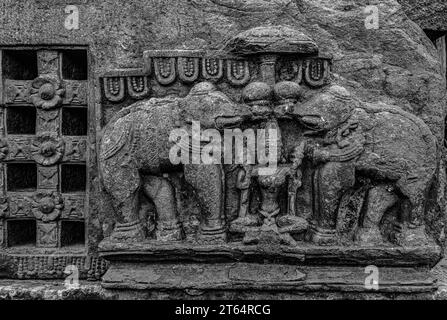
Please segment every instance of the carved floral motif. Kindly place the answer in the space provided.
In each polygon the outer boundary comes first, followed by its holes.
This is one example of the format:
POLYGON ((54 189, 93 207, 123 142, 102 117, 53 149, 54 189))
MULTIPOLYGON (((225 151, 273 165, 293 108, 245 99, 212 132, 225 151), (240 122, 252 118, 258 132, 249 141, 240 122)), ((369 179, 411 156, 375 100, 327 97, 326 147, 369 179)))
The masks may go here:
POLYGON ((32 103, 37 107, 45 110, 52 109, 58 107, 62 104, 64 94, 66 90, 61 88, 61 84, 56 80, 50 77, 42 76, 35 79, 32 84, 31 91, 30 89, 32 103))
POLYGON ((64 205, 62 196, 58 193, 53 191, 43 191, 39 192, 36 192, 30 200, 32 207, 32 212, 36 218, 44 222, 48 222, 56 220, 60 215, 64 205))
POLYGON ((56 134, 48 132, 45 132, 38 135, 33 142, 31 146, 31 150, 34 160, 38 163, 42 165, 47 166, 52 165, 58 162, 62 157, 64 153, 65 144, 62 139, 58 138, 56 134))

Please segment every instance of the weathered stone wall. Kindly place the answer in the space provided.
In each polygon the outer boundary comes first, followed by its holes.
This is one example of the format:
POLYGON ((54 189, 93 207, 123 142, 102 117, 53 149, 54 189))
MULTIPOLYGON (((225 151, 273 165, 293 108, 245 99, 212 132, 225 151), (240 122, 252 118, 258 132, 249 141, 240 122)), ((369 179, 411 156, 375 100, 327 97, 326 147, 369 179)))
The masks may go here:
POLYGON ((80 10, 80 30, 66 30, 64 26, 66 1, 16 1, 8 0, 1 3, 1 45, 68 44, 88 45, 92 53, 96 74, 115 68, 141 66, 142 52, 146 49, 202 48, 220 49, 226 41, 242 30, 261 25, 287 24, 304 30, 313 35, 322 52, 334 56, 334 72, 352 82, 350 86, 362 92, 365 100, 395 102, 402 107, 419 115, 429 124, 436 135, 441 141, 443 116, 441 79, 438 75, 439 64, 434 47, 430 44, 420 28, 405 15, 395 1, 381 1, 378 5, 381 19, 379 30, 368 30, 364 27, 365 5, 362 1, 223 1, 196 0, 192 1, 113 1, 75 1, 80 10))
POLYGON ((411 19, 418 24, 421 28, 429 30, 446 31, 447 29, 447 9, 445 1, 441 0, 399 0, 404 10, 411 19))

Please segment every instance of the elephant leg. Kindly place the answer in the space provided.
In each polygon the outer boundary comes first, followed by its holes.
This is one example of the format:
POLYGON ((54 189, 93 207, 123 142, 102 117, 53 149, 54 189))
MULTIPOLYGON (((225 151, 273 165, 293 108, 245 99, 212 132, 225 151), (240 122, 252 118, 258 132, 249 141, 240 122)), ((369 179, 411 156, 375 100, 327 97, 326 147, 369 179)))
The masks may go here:
POLYGON ((201 239, 215 241, 226 241, 226 228, 224 216, 224 191, 225 189, 224 174, 222 166, 216 165, 194 164, 196 165, 185 165, 184 168, 185 179, 195 190, 199 200, 203 215, 200 230, 201 239))
POLYGON ((232 221, 238 218, 238 214, 240 205, 240 191, 238 187, 238 182, 240 166, 238 165, 224 165, 224 171, 226 176, 225 181, 225 189, 226 187, 225 194, 226 195, 225 202, 225 211, 228 221, 232 221))
POLYGON ((401 192, 408 200, 408 206, 403 211, 401 219, 402 227, 401 233, 397 236, 399 244, 403 246, 419 246, 430 242, 426 233, 424 219, 425 214, 426 190, 429 182, 414 179, 410 182, 406 180, 402 179, 398 181, 397 186, 401 192))
POLYGON ((175 195, 176 194, 174 188, 168 180, 162 177, 153 176, 149 176, 144 178, 144 190, 147 196, 154 202, 157 212, 156 239, 162 241, 174 241, 183 239, 183 234, 181 225, 178 219, 177 203, 175 195))
POLYGON ((355 166, 349 162, 329 162, 317 170, 314 177, 314 207, 317 214, 315 222, 310 231, 310 237, 311 241, 321 245, 329 245, 337 242, 336 230, 338 209, 340 201, 344 193, 354 186, 355 182, 355 166))
POLYGON ((387 210, 393 206, 398 200, 397 195, 392 191, 388 191, 386 185, 382 185, 371 188, 368 193, 366 208, 366 212, 363 220, 355 235, 355 240, 366 246, 372 246, 383 243, 383 239, 380 230, 380 222, 387 210))
POLYGON ((111 237, 112 238, 119 241, 142 241, 145 237, 144 229, 140 220, 138 211, 139 203, 139 191, 141 183, 141 179, 139 173, 138 168, 131 163, 127 163, 123 165, 120 163, 122 159, 116 159, 112 158, 105 163, 102 169, 102 176, 104 185, 112 200, 112 204, 116 214, 116 222, 111 237))
POLYGON ((182 183, 183 173, 173 173, 167 175, 167 178, 171 185, 173 186, 175 194, 175 199, 177 206, 176 205, 178 215, 176 217, 180 217, 183 209, 181 193, 182 183))

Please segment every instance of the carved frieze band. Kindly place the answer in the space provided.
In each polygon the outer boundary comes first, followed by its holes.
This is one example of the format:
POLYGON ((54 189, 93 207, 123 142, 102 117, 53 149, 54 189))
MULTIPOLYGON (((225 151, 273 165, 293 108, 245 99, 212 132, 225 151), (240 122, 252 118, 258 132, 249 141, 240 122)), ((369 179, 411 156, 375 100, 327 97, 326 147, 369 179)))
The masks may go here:
POLYGON ((65 80, 61 83, 52 82, 41 77, 34 80, 20 80, 4 79, 4 104, 34 104, 36 107, 48 110, 58 107, 60 105, 87 105, 87 81, 65 80))
POLYGON ((22 279, 43 278, 62 279, 66 277, 65 270, 67 265, 75 265, 79 271, 79 275, 81 279, 94 280, 99 280, 106 271, 108 267, 108 262, 101 258, 83 255, 65 255, 61 254, 57 255, 9 255, 8 257, 12 262, 11 277, 22 279))
MULTIPOLYGON (((144 52, 144 67, 140 69, 117 70, 106 73, 102 78, 103 94, 106 99, 112 102, 120 102, 128 96, 134 99, 141 99, 149 96, 151 92, 151 85, 167 86, 172 85, 177 81, 184 84, 190 84, 204 80, 216 82, 221 81, 226 81, 233 86, 243 86, 257 79, 259 72, 259 66, 262 62, 257 59, 249 60, 244 58, 219 56, 217 53, 213 55, 208 52, 192 50, 150 50, 144 52)), ((300 83, 304 81, 308 86, 319 87, 327 83, 330 73, 330 59, 321 57, 293 58, 282 59, 279 55, 276 64, 276 78, 280 81, 294 81, 300 83)))
POLYGON ((0 197, 0 216, 6 218, 35 218, 40 221, 47 222, 57 221, 58 219, 71 220, 79 220, 84 218, 85 194, 60 194, 54 191, 37 191, 35 192, 8 192, 7 196, 0 197))
POLYGON ((48 166, 56 164, 60 162, 86 162, 87 142, 86 137, 80 136, 67 136, 59 137, 48 132, 44 132, 35 136, 10 135, 0 139, 0 160, 9 161, 34 161, 39 164, 44 166, 48 166))

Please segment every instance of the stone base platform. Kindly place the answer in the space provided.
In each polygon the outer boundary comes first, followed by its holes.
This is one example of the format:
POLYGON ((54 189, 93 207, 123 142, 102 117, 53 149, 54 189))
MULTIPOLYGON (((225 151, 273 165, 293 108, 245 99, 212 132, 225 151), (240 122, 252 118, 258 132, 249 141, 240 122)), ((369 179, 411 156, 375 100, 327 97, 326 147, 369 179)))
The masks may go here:
POLYGON ((296 247, 282 246, 249 246, 238 243, 214 244, 180 243, 162 243, 151 241, 136 244, 116 243, 105 240, 100 246, 100 255, 110 262, 110 266, 102 281, 103 288, 120 298, 153 299, 156 292, 167 298, 232 299, 321 299, 331 299, 410 298, 431 299, 438 288, 437 280, 430 274, 430 269, 441 258, 439 246, 431 246, 414 248, 390 247, 377 248, 355 247, 324 247, 305 244, 296 247), (371 264, 378 268, 378 290, 365 286, 366 279, 371 273, 364 269, 371 264))
MULTIPOLYGON (((316 278, 316 272, 312 280, 307 273, 307 278, 301 278, 298 273, 294 278, 290 273, 286 279, 295 280, 300 283, 296 290, 291 289, 281 290, 246 290, 214 288, 205 290, 201 289, 143 289, 133 290, 113 288, 113 283, 106 279, 104 283, 99 282, 81 281, 79 288, 67 288, 64 284, 64 279, 52 280, 0 280, 0 300, 84 300, 97 299, 101 300, 118 299, 185 299, 192 300, 215 299, 240 300, 253 299, 278 300, 289 299, 309 300, 322 299, 391 299, 395 300, 410 299, 439 300, 447 300, 447 260, 444 259, 423 277, 411 280, 410 275, 419 274, 417 268, 413 270, 408 269, 405 285, 411 289, 406 292, 389 290, 393 288, 383 283, 379 290, 360 290, 361 283, 356 284, 351 280, 352 286, 345 285, 345 291, 333 290, 341 286, 334 277, 330 285, 317 287, 317 283, 322 280, 316 278), (436 291, 431 291, 432 284, 438 287, 436 291), (416 287, 420 287, 423 291, 417 293, 416 287), (312 283, 314 290, 309 290, 312 283)), ((352 275, 357 276, 360 282, 360 276, 367 276, 360 270, 351 269, 352 275)), ((147 287, 148 279, 154 279, 153 273, 151 277, 137 280, 143 283, 143 287, 147 287)), ((241 281, 241 276, 234 278, 234 271, 239 270, 233 266, 231 275, 236 282, 241 281)), ((178 274, 179 270, 175 268, 171 268, 176 275, 176 282, 180 278, 178 274)), ((388 269, 383 271, 382 278, 389 276, 388 269)), ((343 268, 339 268, 337 275, 340 276, 343 268)), ((154 271, 155 265, 149 269, 154 271)), ((119 270, 113 266, 111 270, 119 270)), ((306 268, 300 270, 305 272, 306 268)))
POLYGON ((365 273, 365 268, 357 267, 333 267, 299 266, 279 264, 241 263, 218 263, 214 264, 190 263, 186 264, 114 263, 103 278, 102 285, 104 289, 133 290, 215 290, 264 291, 268 292, 277 291, 328 292, 365 292, 388 293, 421 293, 432 292, 437 289, 436 280, 431 277, 427 268, 391 268, 387 267, 379 268, 379 290, 365 288, 365 279, 369 273, 365 273))
POLYGON ((369 265, 382 266, 404 267, 433 266, 442 259, 441 248, 436 245, 421 246, 412 248, 408 247, 388 246, 379 247, 341 246, 318 246, 303 242, 299 246, 293 247, 282 245, 246 245, 239 242, 213 244, 200 244, 192 242, 167 242, 147 241, 139 243, 122 243, 106 240, 99 244, 100 256, 109 261, 132 261, 139 262, 144 261, 149 262, 172 261, 179 263, 180 261, 191 262, 203 262, 208 263, 213 262, 246 261, 251 262, 256 261, 292 264, 315 265, 340 265, 365 266, 369 265))

